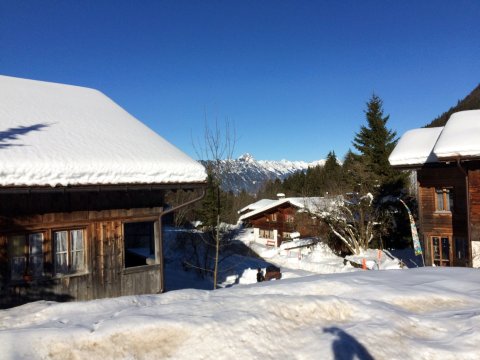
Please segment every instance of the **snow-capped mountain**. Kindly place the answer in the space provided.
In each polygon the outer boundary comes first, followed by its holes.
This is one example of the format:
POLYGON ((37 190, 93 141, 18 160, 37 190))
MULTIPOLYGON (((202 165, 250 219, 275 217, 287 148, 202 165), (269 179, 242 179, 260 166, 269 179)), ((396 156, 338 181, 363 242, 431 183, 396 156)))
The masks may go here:
POLYGON ((220 165, 221 171, 223 175, 222 184, 222 188, 227 191, 232 191, 236 193, 245 190, 252 194, 256 193, 261 187, 265 181, 269 180, 278 179, 282 180, 294 173, 300 171, 304 171, 311 167, 319 165, 324 165, 325 160, 320 160, 312 162, 280 160, 282 161, 259 160, 255 160, 248 152, 237 159, 227 160, 221 160, 220 165))

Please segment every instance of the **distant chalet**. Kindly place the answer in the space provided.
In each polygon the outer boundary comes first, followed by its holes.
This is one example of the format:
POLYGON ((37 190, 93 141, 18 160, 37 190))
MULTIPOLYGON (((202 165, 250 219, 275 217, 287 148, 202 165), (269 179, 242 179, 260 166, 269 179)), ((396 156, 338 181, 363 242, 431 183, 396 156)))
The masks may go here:
POLYGON ((206 177, 204 167, 189 157, 132 116, 99 91, 81 87, 0 76, 0 306, 7 306, 36 299, 83 300, 133 294, 164 292, 161 217, 171 210, 165 210, 164 195, 167 190, 204 188, 206 177))
POLYGON ((262 199, 245 207, 238 211, 240 215, 239 221, 253 228, 253 236, 252 240, 267 246, 280 247, 282 243, 297 238, 314 237, 319 235, 319 226, 320 222, 318 218, 311 214, 321 211, 325 211, 330 209, 335 205, 336 199, 325 198, 321 197, 284 197, 284 194, 280 194, 279 198, 275 200, 271 199, 262 199))
POLYGON ((407 132, 402 136, 389 159, 391 165, 400 168, 417 170, 420 227, 425 253, 425 260, 428 265, 445 266, 467 266, 480 267, 480 109, 453 113, 444 127, 415 129, 407 132))

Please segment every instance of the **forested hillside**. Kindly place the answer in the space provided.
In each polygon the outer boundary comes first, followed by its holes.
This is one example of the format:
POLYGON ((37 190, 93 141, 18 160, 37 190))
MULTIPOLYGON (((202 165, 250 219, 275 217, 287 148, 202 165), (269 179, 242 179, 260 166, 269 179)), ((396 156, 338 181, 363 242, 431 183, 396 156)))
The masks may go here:
POLYGON ((458 101, 457 105, 453 106, 447 111, 442 114, 424 127, 437 127, 444 126, 452 113, 465 110, 473 110, 480 109, 480 83, 474 90, 463 99, 458 101))

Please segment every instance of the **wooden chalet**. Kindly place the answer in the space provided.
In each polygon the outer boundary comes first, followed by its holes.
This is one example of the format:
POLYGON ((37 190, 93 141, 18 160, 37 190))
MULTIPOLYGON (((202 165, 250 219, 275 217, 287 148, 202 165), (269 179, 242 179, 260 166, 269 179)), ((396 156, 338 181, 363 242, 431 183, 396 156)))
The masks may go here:
POLYGON ((445 127, 416 129, 409 131, 402 136, 389 159, 392 165, 399 168, 416 170, 417 186, 417 195, 419 207, 419 226, 426 265, 480 267, 480 110, 457 112, 450 117, 445 127))
POLYGON ((319 220, 309 213, 325 207, 327 202, 325 198, 315 197, 302 198, 300 197, 292 197, 288 198, 280 198, 277 200, 263 199, 240 210, 240 221, 253 228, 254 241, 262 243, 268 246, 279 247, 282 242, 290 240, 295 237, 311 237, 319 235, 319 220), (250 212, 245 210, 250 208, 250 212))
POLYGON ((0 203, 0 308, 38 299, 65 300, 85 300, 126 295, 164 292, 162 241, 162 216, 176 209, 166 207, 164 200, 165 192, 171 190, 204 188, 206 175, 203 167, 155 133, 98 91, 80 87, 0 76, 0 203))

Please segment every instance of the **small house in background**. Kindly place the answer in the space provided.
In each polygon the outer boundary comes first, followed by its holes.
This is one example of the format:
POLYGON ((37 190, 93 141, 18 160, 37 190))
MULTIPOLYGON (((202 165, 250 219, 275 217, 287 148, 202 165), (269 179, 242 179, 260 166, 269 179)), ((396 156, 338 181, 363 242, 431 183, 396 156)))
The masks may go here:
POLYGON ((254 241, 262 243, 268 246, 279 247, 282 242, 291 240, 298 237, 311 237, 320 235, 320 223, 319 219, 311 214, 320 210, 327 208, 332 201, 322 197, 289 197, 279 196, 278 200, 264 199, 260 200, 238 211, 241 215, 239 221, 253 228, 254 241))
POLYGON ((389 159, 392 166, 403 169, 414 169, 417 173, 419 213, 419 225, 422 238, 426 264, 440 266, 467 266, 480 267, 480 110, 455 112, 444 127, 415 129, 407 132, 402 136, 389 159))
POLYGON ((37 299, 80 300, 148 293, 159 293, 164 291, 161 217, 173 209, 165 209, 164 194, 169 190, 205 188, 206 174, 203 166, 190 158, 132 116, 100 92, 87 88, 0 76, 0 306, 7 306, 37 299))

